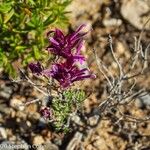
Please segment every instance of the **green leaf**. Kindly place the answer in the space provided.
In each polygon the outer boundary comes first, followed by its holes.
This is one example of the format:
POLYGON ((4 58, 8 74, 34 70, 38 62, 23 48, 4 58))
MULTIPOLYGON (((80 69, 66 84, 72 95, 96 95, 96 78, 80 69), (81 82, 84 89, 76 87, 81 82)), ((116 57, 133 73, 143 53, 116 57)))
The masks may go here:
POLYGON ((27 56, 27 58, 26 56, 22 63, 23 66, 26 66, 29 62, 33 61, 34 58, 33 57, 30 52, 27 56))
POLYGON ((30 21, 31 22, 28 22, 26 23, 28 27, 32 28, 30 29, 35 29, 35 24, 34 23, 30 21))
POLYGON ((37 29, 39 26, 40 28, 43 23, 39 15, 40 14, 38 14, 35 12, 34 11, 35 15, 34 13, 30 21, 28 23, 27 21, 27 26, 28 26, 32 29, 37 29))
POLYGON ((7 14, 5 14, 4 19, 4 23, 7 23, 11 18, 14 14, 14 9, 10 9, 12 10, 7 14))
POLYGON ((27 47, 28 46, 24 46, 18 45, 20 46, 16 46, 15 49, 20 57, 21 57, 21 55, 27 47))
POLYGON ((26 49, 28 47, 26 46, 18 46, 17 45, 16 50, 26 49))
POLYGON ((3 13, 8 13, 11 9, 12 8, 11 3, 4 3, 0 5, 0 12, 3 13))
POLYGON ((8 59, 6 55, 2 52, 0 54, 0 60, 3 66, 4 66, 8 63, 8 59))
POLYGON ((35 59, 39 60, 41 58, 39 50, 37 46, 33 46, 34 55, 35 59))
POLYGON ((4 24, 3 23, 3 19, 1 13, 0 15, 0 25, 4 24))
POLYGON ((16 75, 16 71, 13 67, 11 63, 7 63, 7 64, 4 69, 6 70, 3 70, 13 77, 17 76, 16 75))
POLYGON ((32 0, 28 0, 31 5, 36 5, 36 3, 32 0))
POLYGON ((52 16, 54 15, 50 15, 44 22, 44 24, 43 22, 44 26, 47 26, 53 23, 57 18, 55 17, 52 16))

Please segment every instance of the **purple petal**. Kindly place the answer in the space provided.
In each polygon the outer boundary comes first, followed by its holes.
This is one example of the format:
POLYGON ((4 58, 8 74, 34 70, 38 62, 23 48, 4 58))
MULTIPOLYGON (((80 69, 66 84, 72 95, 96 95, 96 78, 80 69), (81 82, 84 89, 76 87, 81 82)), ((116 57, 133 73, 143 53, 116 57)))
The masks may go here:
POLYGON ((37 64, 31 63, 30 62, 29 67, 32 72, 32 73, 36 73, 37 75, 41 74, 42 70, 43 70, 41 65, 38 61, 37 64))
POLYGON ((78 33, 87 25, 83 24, 81 25, 77 28, 77 29, 72 35, 71 40, 73 40, 78 34, 78 33))
POLYGON ((57 45, 58 47, 59 44, 54 38, 50 37, 49 39, 51 43, 57 45))
POLYGON ((50 69, 45 69, 47 70, 43 70, 42 74, 47 76, 50 77, 51 76, 51 72, 50 69))
POLYGON ((72 80, 72 82, 73 82, 86 79, 89 78, 95 79, 96 77, 96 76, 92 74, 93 75, 89 75, 79 76, 72 80))
POLYGON ((82 47, 83 47, 83 41, 80 41, 78 45, 77 44, 76 55, 79 55, 82 47))
POLYGON ((76 29, 76 33, 77 33, 81 30, 83 30, 81 29, 87 26, 84 24, 83 24, 81 25, 76 29))
POLYGON ((74 61, 77 61, 75 62, 79 61, 81 65, 82 63, 83 65, 84 60, 85 62, 85 57, 81 55, 76 55, 74 56, 73 57, 74 61))
POLYGON ((43 107, 40 111, 41 115, 45 118, 47 118, 45 119, 49 118, 52 114, 51 110, 47 107, 43 107))
POLYGON ((62 30, 56 29, 55 32, 56 36, 61 38, 62 40, 64 38, 64 34, 60 31, 62 30))

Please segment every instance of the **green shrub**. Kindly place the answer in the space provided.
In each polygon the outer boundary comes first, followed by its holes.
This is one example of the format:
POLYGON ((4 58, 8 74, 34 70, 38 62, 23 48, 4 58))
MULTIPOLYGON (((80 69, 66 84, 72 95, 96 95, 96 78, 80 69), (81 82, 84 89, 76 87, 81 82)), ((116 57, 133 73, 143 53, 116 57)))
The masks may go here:
POLYGON ((73 90, 69 89, 71 90, 66 90, 61 94, 57 97, 54 98, 52 102, 52 107, 51 107, 53 111, 53 116, 54 120, 53 124, 56 130, 64 130, 65 131, 69 130, 68 125, 70 125, 66 123, 68 123, 69 115, 70 117, 71 113, 75 112, 75 110, 79 109, 79 108, 84 100, 85 100, 86 96, 85 97, 85 92, 82 90, 73 90))
POLYGON ((26 66, 28 62, 35 60, 39 60, 44 58, 46 57, 43 51, 41 54, 41 52, 43 47, 45 47, 46 43, 44 32, 47 29, 51 26, 59 26, 63 27, 67 24, 67 20, 65 8, 70 4, 71 0, 3 0, 1 1, 0 2, 0 67, 2 68, 3 67, 5 72, 6 72, 10 75, 15 75, 15 71, 13 67, 12 63, 16 61, 21 60, 21 65, 26 66))

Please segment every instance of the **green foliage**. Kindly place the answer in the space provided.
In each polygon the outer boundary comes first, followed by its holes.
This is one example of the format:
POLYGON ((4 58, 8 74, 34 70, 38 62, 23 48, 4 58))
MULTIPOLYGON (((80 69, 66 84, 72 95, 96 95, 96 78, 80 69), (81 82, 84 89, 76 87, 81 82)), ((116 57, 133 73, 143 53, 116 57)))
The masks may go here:
POLYGON ((70 4, 71 0, 3 0, 1 1, 0 2, 0 67, 4 67, 6 72, 7 72, 11 75, 15 74, 14 73, 14 69, 12 65, 13 62, 18 60, 18 58, 22 58, 22 65, 25 65, 24 66, 29 62, 33 60, 39 60, 44 58, 47 56, 42 52, 41 52, 43 47, 45 47, 46 43, 45 32, 43 32, 51 26, 60 26, 62 27, 67 24, 67 20, 65 8, 70 4))
POLYGON ((53 99, 52 103, 52 107, 54 120, 55 120, 53 126, 54 124, 55 129, 59 131, 60 130, 64 130, 62 131, 69 129, 67 126, 67 122, 71 113, 73 113, 80 105, 81 107, 81 103, 85 100, 85 92, 82 90, 68 90, 64 91, 59 97, 53 99))

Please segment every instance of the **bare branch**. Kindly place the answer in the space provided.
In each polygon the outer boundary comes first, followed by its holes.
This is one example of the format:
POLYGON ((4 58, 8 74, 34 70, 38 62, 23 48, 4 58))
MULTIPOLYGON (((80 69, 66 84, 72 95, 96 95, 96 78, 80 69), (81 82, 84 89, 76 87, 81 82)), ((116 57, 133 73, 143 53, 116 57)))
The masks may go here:
POLYGON ((112 53, 112 55, 114 59, 114 60, 118 66, 120 74, 119 72, 119 74, 120 80, 122 78, 123 74, 123 69, 121 65, 114 52, 112 44, 112 38, 110 34, 109 36, 109 43, 110 49, 112 53))
POLYGON ((150 49, 150 45, 149 43, 145 50, 144 58, 144 62, 142 72, 143 74, 144 70, 148 67, 148 50, 150 49))
MULTIPOLYGON (((102 61, 98 58, 96 54, 95 53, 97 63, 100 71, 108 82, 111 88, 108 92, 109 95, 108 95, 107 99, 102 102, 98 107, 100 115, 100 116, 106 112, 110 110, 110 108, 115 108, 121 106, 125 106, 133 101, 138 97, 142 96, 146 91, 144 88, 138 91, 134 89, 136 86, 136 77, 143 75, 144 71, 148 66, 148 52, 150 45, 150 43, 147 47, 144 52, 140 41, 141 39, 141 34, 139 38, 140 39, 135 38, 135 45, 134 52, 135 52, 134 56, 131 57, 132 63, 131 61, 131 65, 129 65, 129 69, 127 73, 125 75, 123 68, 115 54, 113 48, 112 43, 112 39, 110 35, 109 36, 109 42, 112 55, 113 58, 115 63, 117 64, 119 72, 118 77, 116 78, 113 77, 113 84, 111 81, 105 73, 104 70, 108 73, 111 74, 109 70, 107 68, 107 70, 102 66, 105 66, 102 61), (142 62, 141 72, 140 70, 138 73, 133 74, 132 72, 134 72, 135 66, 135 65, 140 62, 142 62), (133 82, 130 81, 134 80, 133 81, 133 82)), ((149 116, 145 118, 137 118, 133 116, 127 115, 125 115, 121 118, 130 118, 130 120, 135 121, 148 121, 150 118, 149 116)))
MULTIPOLYGON (((104 77, 107 81, 111 88, 113 87, 113 85, 109 79, 109 78, 103 70, 102 68, 104 68, 104 70, 108 72, 108 70, 106 66, 104 65, 100 59, 100 57, 99 59, 96 52, 97 51, 93 49, 93 51, 95 55, 96 60, 99 71, 103 74, 104 77)), ((113 76, 111 74, 112 79, 114 80, 113 76)))
POLYGON ((19 69, 20 71, 31 85, 37 90, 43 94, 43 95, 48 96, 50 96, 48 94, 36 86, 36 84, 31 81, 29 77, 27 77, 21 69, 19 69))

